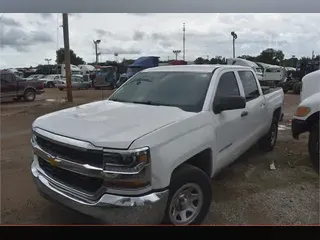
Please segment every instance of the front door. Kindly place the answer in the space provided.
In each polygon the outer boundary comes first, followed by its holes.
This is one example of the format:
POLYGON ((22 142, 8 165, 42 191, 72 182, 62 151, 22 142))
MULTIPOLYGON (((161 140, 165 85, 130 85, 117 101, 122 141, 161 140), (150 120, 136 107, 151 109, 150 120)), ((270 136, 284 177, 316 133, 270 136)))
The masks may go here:
MULTIPOLYGON (((245 133, 246 116, 243 115, 244 109, 238 109, 232 110, 224 111, 218 114, 212 113, 215 120, 216 130, 216 139, 215 143, 217 160, 216 158, 215 163, 216 171, 227 165, 240 156, 241 150, 243 147, 243 137, 245 133)), ((223 71, 219 74, 218 78, 219 80, 214 98, 214 101, 220 97, 227 96, 241 96, 242 93, 239 87, 239 83, 234 72, 229 70, 227 71, 223 71)))

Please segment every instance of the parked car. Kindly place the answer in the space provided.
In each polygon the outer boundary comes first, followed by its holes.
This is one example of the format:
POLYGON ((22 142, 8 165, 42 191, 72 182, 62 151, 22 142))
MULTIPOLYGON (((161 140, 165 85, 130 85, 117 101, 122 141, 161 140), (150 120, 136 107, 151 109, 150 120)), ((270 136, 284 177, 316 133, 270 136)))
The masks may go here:
POLYGON ((124 224, 153 224, 162 222, 177 225, 200 224, 207 214, 212 199, 211 178, 258 142, 261 148, 266 151, 272 151, 276 143, 279 118, 282 112, 284 94, 281 88, 262 90, 254 70, 250 67, 231 65, 179 65, 149 68, 136 74, 112 94, 108 100, 95 102, 48 114, 37 118, 32 125, 33 162, 31 168, 32 175, 41 194, 47 198, 59 202, 68 207, 111 223, 124 224))
POLYGON ((301 101, 294 115, 292 122, 292 134, 295 139, 299 139, 300 134, 308 132, 309 133, 308 148, 310 158, 315 170, 319 173, 319 124, 320 102, 320 70, 313 72, 308 74, 302 78, 302 89, 300 97, 301 101))
POLYGON ((58 82, 63 80, 63 76, 60 74, 51 74, 49 75, 48 75, 42 78, 38 78, 40 79, 38 80, 43 82, 45 87, 50 88, 51 88, 55 87, 58 82))
POLYGON ((23 99, 26 101, 34 101, 36 97, 37 94, 41 94, 44 93, 44 85, 42 82, 35 80, 31 80, 27 81, 14 74, 12 71, 5 70, 1 70, 0 72, 1 84, 1 99, 9 98, 14 99, 23 99))
MULTIPOLYGON (((71 79, 72 89, 89 89, 92 82, 84 81, 82 76, 71 76, 71 79)), ((59 90, 63 90, 67 88, 66 84, 66 80, 64 77, 63 79, 59 81, 56 85, 59 90)))
POLYGON ((22 78, 28 81, 31 80, 37 80, 43 78, 45 78, 45 75, 41 74, 32 74, 34 75, 30 75, 30 76, 26 78, 22 78))

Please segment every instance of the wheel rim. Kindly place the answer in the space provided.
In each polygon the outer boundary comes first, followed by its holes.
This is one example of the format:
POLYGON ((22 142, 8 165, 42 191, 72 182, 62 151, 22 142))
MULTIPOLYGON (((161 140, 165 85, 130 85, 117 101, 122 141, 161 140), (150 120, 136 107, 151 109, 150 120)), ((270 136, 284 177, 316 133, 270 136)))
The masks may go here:
POLYGON ((32 100, 34 97, 34 96, 33 92, 27 92, 26 97, 28 100, 32 100))
POLYGON ((184 185, 179 189, 176 192, 172 198, 169 208, 169 217, 171 222, 176 225, 185 225, 189 224, 194 221, 194 220, 198 215, 202 207, 203 203, 203 193, 199 185, 193 183, 189 183, 184 185))
POLYGON ((273 146, 275 143, 277 135, 277 125, 275 124, 273 124, 271 132, 271 145, 273 146))

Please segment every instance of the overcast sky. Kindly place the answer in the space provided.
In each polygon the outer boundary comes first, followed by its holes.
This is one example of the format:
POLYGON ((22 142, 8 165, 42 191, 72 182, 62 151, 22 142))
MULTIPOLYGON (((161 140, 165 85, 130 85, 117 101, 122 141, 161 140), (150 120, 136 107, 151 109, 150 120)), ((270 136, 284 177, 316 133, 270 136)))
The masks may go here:
MULTIPOLYGON (((234 31, 239 35, 236 44, 236 55, 257 55, 263 50, 269 47, 282 50, 288 58, 294 55, 298 57, 305 56, 311 56, 313 49, 316 54, 320 54, 320 29, 318 25, 320 18, 319 14, 223 14, 169 14, 165 13, 153 14, 117 14, 109 13, 103 14, 90 13, 86 14, 69 14, 70 47, 81 57, 87 62, 95 61, 93 39, 102 39, 98 49, 102 53, 99 60, 114 60, 114 51, 119 54, 118 59, 127 58, 133 59, 143 55, 155 55, 160 56, 162 60, 174 59, 172 51, 176 49, 182 50, 182 25, 186 23, 186 60, 192 60, 200 56, 205 58, 217 56, 232 57, 232 38, 229 32, 234 31)), ((15 14, 5 13, 0 15, 1 34, 0 38, 1 48, 0 68, 13 67, 27 67, 46 63, 44 58, 50 58, 55 62, 55 51, 63 46, 63 31, 61 27, 62 23, 62 14, 15 14)))

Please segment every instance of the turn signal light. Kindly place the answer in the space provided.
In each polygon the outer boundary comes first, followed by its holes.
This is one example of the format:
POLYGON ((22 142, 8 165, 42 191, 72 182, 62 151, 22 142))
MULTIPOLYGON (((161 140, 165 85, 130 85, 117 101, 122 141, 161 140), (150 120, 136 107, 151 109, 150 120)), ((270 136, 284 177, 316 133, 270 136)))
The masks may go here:
POLYGON ((310 113, 311 109, 308 107, 303 106, 299 106, 297 110, 296 111, 295 116, 300 117, 304 117, 308 115, 310 113))

